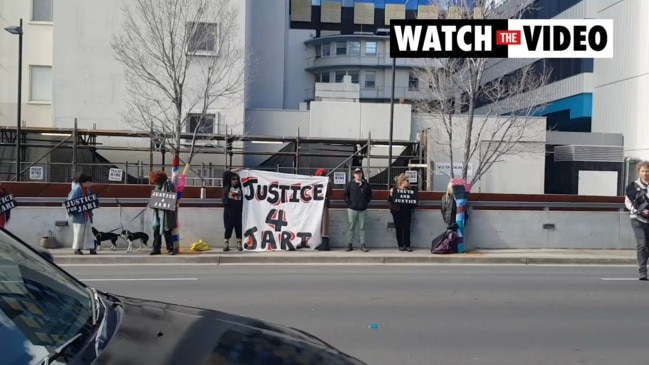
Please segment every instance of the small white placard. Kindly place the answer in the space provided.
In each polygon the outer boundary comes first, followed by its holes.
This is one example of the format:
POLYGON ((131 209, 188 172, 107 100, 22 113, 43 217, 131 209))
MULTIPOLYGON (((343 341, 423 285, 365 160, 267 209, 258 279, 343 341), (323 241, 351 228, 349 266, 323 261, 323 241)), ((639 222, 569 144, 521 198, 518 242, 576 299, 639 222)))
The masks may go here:
POLYGON ((108 180, 111 181, 122 181, 123 175, 123 170, 121 169, 115 168, 111 168, 109 171, 109 175, 108 180))
POLYGON ((33 166, 31 167, 30 168, 30 179, 33 180, 43 180, 43 167, 39 166, 33 166))
POLYGON ((346 184, 346 172, 334 172, 334 184, 338 185, 342 185, 346 184))
MULTIPOLYGON (((451 166, 449 162, 436 162, 435 165, 435 171, 436 175, 440 175, 449 176, 451 175, 451 166)), ((453 163, 453 172, 455 177, 458 177, 462 175, 462 163, 453 163)), ((472 164, 468 164, 467 175, 473 177, 472 164)))
POLYGON ((406 173, 406 174, 410 183, 418 183, 418 171, 414 170, 409 170, 404 172, 406 173))

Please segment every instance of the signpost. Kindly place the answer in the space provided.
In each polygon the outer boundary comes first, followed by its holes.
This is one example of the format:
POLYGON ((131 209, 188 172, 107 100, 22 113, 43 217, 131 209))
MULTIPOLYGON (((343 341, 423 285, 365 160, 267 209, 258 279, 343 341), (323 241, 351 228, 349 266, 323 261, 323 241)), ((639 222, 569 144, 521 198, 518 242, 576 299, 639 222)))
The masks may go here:
POLYGON ((149 206, 154 209, 166 210, 171 211, 175 211, 176 209, 177 197, 177 193, 173 192, 165 192, 153 190, 151 195, 150 200, 149 206))
POLYGON ((345 185, 347 181, 346 176, 346 172, 334 172, 334 184, 339 185, 345 185))
POLYGON ((43 180, 43 167, 39 166, 33 166, 31 167, 30 168, 30 179, 33 180, 43 180))
POLYGON ((64 205, 69 215, 81 213, 99 208, 99 200, 96 194, 89 195, 65 201, 64 205))
POLYGON ((108 180, 110 181, 114 181, 118 182, 122 181, 123 175, 123 170, 121 169, 115 168, 111 168, 109 171, 109 176, 108 180))
POLYGON ((405 172, 408 178, 408 181, 412 184, 417 184, 418 182, 418 171, 414 170, 409 170, 405 172))

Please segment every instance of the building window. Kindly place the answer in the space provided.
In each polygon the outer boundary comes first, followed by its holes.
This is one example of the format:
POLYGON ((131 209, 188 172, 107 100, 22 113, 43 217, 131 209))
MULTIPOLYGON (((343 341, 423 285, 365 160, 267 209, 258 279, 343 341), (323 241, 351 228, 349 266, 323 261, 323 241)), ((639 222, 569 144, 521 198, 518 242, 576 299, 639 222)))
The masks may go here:
POLYGON ((189 41, 188 51, 192 53, 205 54, 213 54, 217 53, 218 27, 216 23, 189 23, 188 27, 192 33, 192 35, 189 41))
POLYGON ((343 79, 346 74, 346 72, 344 71, 336 71, 335 74, 335 81, 336 83, 340 83, 343 82, 343 79))
POLYGON ((352 55, 360 55, 361 49, 361 43, 358 41, 353 41, 349 42, 349 54, 352 55))
POLYGON ((322 73, 316 74, 316 78, 315 76, 316 82, 325 83, 329 83, 330 81, 330 76, 329 72, 326 72, 322 73))
POLYGON ((30 66, 30 101, 51 102, 52 98, 52 70, 51 66, 30 66))
POLYGON ((376 73, 374 72, 366 72, 365 75, 365 88, 372 89, 374 89, 376 86, 376 73))
POLYGON ((351 75, 351 82, 355 84, 359 84, 359 76, 360 72, 358 71, 350 71, 347 73, 350 77, 351 75))
POLYGON ((419 80, 418 78, 414 73, 410 73, 409 76, 409 85, 408 87, 410 91, 415 91, 419 89, 419 80))
POLYGON ((366 55, 370 55, 372 56, 377 54, 377 43, 375 42, 366 42, 365 47, 365 53, 366 55))
POLYGON ((53 22, 53 0, 32 0, 32 21, 45 22, 53 22))
POLYGON ((322 46, 322 57, 327 57, 331 55, 331 47, 330 43, 324 43, 322 46))
MULTIPOLYGON (((194 133, 198 127, 199 128, 196 133, 200 134, 204 134, 211 135, 215 133, 215 115, 211 114, 207 114, 202 118, 202 122, 198 123, 201 119, 201 114, 188 114, 189 122, 187 125, 187 133, 194 133)), ((208 139, 210 136, 197 136, 197 139, 208 139)))
POLYGON ((347 47, 346 42, 336 42, 336 55, 346 55, 347 53, 347 47))
POLYGON ((322 53, 322 46, 320 45, 316 45, 315 48, 315 58, 320 58, 322 53))

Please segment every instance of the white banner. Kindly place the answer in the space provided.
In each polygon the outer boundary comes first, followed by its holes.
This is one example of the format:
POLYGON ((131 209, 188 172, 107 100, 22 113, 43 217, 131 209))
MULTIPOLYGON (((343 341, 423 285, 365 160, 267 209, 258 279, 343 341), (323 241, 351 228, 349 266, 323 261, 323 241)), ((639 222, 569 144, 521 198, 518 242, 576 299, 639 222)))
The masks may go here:
POLYGON ((243 170, 239 172, 244 195, 243 206, 243 250, 252 251, 291 250, 304 248, 313 250, 321 244, 321 228, 325 197, 329 182, 328 176, 316 177, 251 170, 243 170))

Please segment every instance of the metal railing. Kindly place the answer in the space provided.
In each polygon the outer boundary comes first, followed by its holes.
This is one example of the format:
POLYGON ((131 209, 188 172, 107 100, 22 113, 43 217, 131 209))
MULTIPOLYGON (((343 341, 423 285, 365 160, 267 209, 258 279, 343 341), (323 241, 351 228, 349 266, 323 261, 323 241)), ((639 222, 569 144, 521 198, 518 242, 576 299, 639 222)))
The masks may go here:
MULTIPOLYGON (((390 99, 392 88, 389 86, 383 86, 367 87, 361 84, 360 91, 360 98, 373 99, 390 99)), ((417 99, 420 95, 417 90, 409 89, 411 88, 402 86, 400 87, 395 87, 395 102, 398 103, 400 98, 407 99, 417 99)), ((305 91, 305 100, 315 100, 315 88, 307 88, 305 91)))
MULTIPOLYGON (((328 67, 335 66, 360 66, 391 67, 393 61, 389 53, 379 53, 372 55, 367 55, 362 52, 359 54, 331 55, 328 56, 318 57, 313 56, 305 58, 306 68, 328 67)), ((396 67, 411 67, 415 65, 414 60, 403 58, 396 58, 396 67)))
MULTIPOLYGON (((490 207, 491 208, 514 208, 518 210, 521 208, 550 210, 551 209, 589 209, 596 210, 607 209, 625 211, 624 203, 582 202, 541 202, 509 201, 473 201, 469 200, 467 203, 470 208, 490 207)), ((107 206, 120 204, 125 205, 139 205, 146 206, 149 202, 150 198, 100 198, 100 205, 105 205, 107 206)), ((65 197, 16 197, 17 204, 27 204, 31 205, 46 204, 61 204, 65 199, 65 197)), ((209 198, 205 199, 191 198, 183 198, 183 205, 212 206, 221 204, 221 199, 209 198)), ((421 207, 437 208, 441 206, 440 200, 425 200, 420 202, 421 207)), ((381 207, 385 206, 386 202, 374 199, 370 204, 370 207, 381 207)), ((332 206, 339 206, 344 205, 344 201, 340 200, 332 200, 332 206)))

